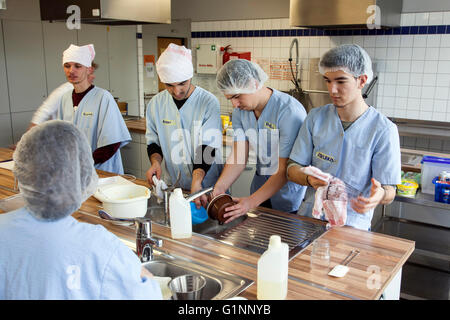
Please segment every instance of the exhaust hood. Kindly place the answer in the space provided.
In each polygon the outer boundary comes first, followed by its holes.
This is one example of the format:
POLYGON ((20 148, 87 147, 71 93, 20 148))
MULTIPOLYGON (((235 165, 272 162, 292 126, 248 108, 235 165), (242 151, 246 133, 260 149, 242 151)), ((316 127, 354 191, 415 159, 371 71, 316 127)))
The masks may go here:
POLYGON ((400 26, 400 22, 402 7, 402 0, 290 0, 290 25, 294 27, 306 27, 334 29, 341 28, 367 28, 371 29, 380 27, 385 28, 397 27, 400 26))
POLYGON ((74 15, 79 15, 80 23, 111 25, 131 25, 155 23, 171 24, 171 0, 57 0, 40 0, 41 21, 66 21, 70 18, 72 19, 74 15))

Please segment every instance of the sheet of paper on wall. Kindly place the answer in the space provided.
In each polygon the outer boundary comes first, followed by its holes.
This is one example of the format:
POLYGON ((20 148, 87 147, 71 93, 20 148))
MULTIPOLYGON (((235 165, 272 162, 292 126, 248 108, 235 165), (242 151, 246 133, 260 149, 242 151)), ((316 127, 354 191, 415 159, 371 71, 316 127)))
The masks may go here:
POLYGON ((14 161, 12 160, 10 161, 0 162, 0 168, 6 169, 12 171, 14 166, 14 161))
POLYGON ((143 56, 144 60, 144 64, 145 72, 147 78, 155 78, 155 56, 153 55, 145 55, 143 56))
POLYGON ((149 78, 154 78, 155 76, 155 67, 154 63, 150 62, 149 62, 145 64, 146 77, 149 78))

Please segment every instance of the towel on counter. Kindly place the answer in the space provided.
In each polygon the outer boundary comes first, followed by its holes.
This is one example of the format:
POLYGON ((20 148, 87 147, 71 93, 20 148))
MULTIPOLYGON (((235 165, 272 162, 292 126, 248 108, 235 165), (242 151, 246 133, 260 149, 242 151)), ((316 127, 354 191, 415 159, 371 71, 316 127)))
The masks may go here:
POLYGON ((162 180, 157 179, 156 175, 155 174, 152 178, 152 180, 154 184, 154 191, 156 195, 159 200, 163 200, 164 198, 164 192, 163 190, 167 189, 167 184, 161 179, 162 180))

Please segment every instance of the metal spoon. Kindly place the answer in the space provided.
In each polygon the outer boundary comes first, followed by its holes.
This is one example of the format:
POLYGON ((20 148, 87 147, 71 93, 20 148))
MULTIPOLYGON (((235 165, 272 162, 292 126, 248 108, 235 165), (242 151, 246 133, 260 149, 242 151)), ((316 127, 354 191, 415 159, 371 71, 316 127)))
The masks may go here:
POLYGON ((346 266, 360 253, 360 251, 356 249, 351 251, 349 255, 341 262, 342 263, 337 265, 327 274, 334 277, 344 277, 349 270, 350 269, 346 266))
POLYGON ((129 222, 133 223, 137 220, 134 219, 122 218, 117 218, 113 217, 109 214, 106 212, 102 210, 99 210, 98 213, 100 217, 106 220, 121 222, 129 222))

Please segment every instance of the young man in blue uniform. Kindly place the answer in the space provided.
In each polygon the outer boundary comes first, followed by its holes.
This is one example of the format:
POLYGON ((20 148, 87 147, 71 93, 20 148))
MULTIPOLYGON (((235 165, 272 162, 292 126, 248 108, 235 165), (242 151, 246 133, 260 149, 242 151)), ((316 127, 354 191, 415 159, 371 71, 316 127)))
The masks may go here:
MULTIPOLYGON (((220 117, 220 106, 217 98, 209 92, 192 84, 193 70, 191 50, 171 43, 166 50, 160 56, 156 64, 157 73, 166 88, 151 99, 147 106, 146 119, 147 123, 146 132, 147 151, 151 165, 146 174, 149 184, 153 185, 153 175, 159 180, 162 174, 162 161, 163 162, 173 184, 180 174, 180 187, 192 193, 213 185, 220 174, 221 165, 214 160, 219 154, 222 143, 222 133, 220 117)), ((206 205, 206 197, 195 199, 196 206, 206 205)))
POLYGON ((120 174, 124 174, 121 156, 119 149, 127 144, 131 141, 131 137, 121 114, 113 97, 107 90, 94 86, 89 79, 92 72, 92 62, 95 55, 94 46, 91 44, 83 46, 70 45, 63 53, 63 67, 67 80, 73 85, 74 89, 63 94, 56 112, 56 118, 71 122, 84 133, 91 147, 96 169, 120 174))
POLYGON ((379 204, 389 204, 395 197, 395 185, 400 183, 401 177, 400 144, 397 127, 388 119, 373 107, 366 104, 361 93, 363 87, 371 81, 373 76, 371 60, 366 51, 357 45, 340 45, 330 50, 323 55, 319 63, 319 70, 324 76, 333 103, 311 110, 301 128, 291 152, 287 171, 289 180, 308 187, 304 201, 299 210, 299 214, 311 217, 314 203, 315 190, 326 183, 314 177, 303 173, 300 167, 311 165, 340 179, 352 188, 359 191, 361 195, 349 201, 347 207, 347 218, 346 225, 365 230, 370 230, 374 208, 379 204))
POLYGON ((218 73, 216 81, 218 87, 226 97, 233 105, 232 121, 234 133, 234 140, 231 153, 227 160, 222 173, 214 188, 213 196, 224 193, 239 176, 246 166, 250 149, 254 149, 256 153, 256 171, 251 186, 250 197, 236 198, 237 204, 226 208, 225 218, 227 223, 246 213, 251 209, 261 205, 267 207, 286 212, 296 212, 302 200, 306 188, 286 180, 286 164, 296 136, 306 116, 306 112, 301 103, 290 96, 275 89, 265 87, 264 83, 268 78, 264 71, 255 63, 241 59, 228 61, 218 73))

